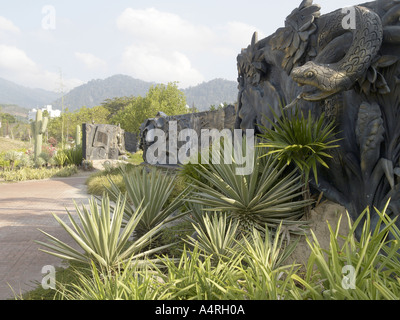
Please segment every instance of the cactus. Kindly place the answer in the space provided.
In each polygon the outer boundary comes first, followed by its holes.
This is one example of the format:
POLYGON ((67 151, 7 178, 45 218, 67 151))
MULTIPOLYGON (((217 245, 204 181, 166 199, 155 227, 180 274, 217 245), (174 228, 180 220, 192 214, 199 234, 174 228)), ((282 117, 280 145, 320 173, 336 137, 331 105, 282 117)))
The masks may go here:
POLYGON ((77 124, 76 129, 75 144, 77 148, 81 146, 81 127, 82 126, 78 125, 77 124))
POLYGON ((42 149, 43 133, 46 131, 48 122, 48 117, 43 117, 42 110, 38 110, 36 116, 36 121, 32 122, 31 124, 32 132, 34 140, 34 159, 35 163, 41 153, 42 149))

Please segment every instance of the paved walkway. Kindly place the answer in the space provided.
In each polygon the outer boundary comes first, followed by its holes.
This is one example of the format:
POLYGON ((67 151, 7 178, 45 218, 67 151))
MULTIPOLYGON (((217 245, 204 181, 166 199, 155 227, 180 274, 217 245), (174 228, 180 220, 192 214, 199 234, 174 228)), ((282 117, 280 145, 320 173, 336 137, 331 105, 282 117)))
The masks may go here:
POLYGON ((35 243, 35 239, 46 242, 46 237, 38 229, 42 230, 68 243, 73 244, 63 228, 59 226, 51 213, 55 213, 65 221, 69 220, 65 210, 69 208, 71 213, 75 213, 74 200, 79 204, 87 204, 87 198, 85 182, 87 175, 75 177, 16 183, 0 183, 0 300, 14 298, 14 292, 18 294, 28 291, 37 286, 37 282, 41 283, 43 278, 42 269, 45 265, 61 266, 61 259, 39 251, 39 245, 35 243))

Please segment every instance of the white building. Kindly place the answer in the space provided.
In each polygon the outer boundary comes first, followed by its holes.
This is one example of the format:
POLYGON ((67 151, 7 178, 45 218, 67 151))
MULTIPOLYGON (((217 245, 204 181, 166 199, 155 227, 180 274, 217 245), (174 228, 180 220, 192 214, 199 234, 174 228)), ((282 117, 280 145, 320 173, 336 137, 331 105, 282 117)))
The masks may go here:
MULTIPOLYGON (((53 110, 51 105, 48 105, 43 108, 41 108, 42 112, 47 111, 49 115, 50 118, 54 118, 62 116, 61 115, 61 111, 59 110, 53 110)), ((28 112, 28 118, 29 122, 31 119, 32 121, 36 119, 37 109, 34 108, 28 112)))

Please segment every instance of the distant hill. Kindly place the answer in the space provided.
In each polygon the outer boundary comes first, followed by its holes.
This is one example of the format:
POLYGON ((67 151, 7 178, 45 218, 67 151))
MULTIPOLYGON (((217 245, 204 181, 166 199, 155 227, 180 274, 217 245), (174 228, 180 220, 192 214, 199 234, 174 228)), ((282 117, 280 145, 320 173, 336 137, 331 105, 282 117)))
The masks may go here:
POLYGON ((187 99, 187 103, 191 108, 194 103, 196 108, 200 111, 205 111, 209 109, 211 105, 215 105, 217 107, 222 103, 233 104, 237 102, 238 90, 238 86, 237 82, 220 79, 216 79, 211 81, 200 84, 196 86, 185 89, 183 91, 185 94, 187 99))
POLYGON ((0 105, 0 113, 5 113, 10 114, 14 116, 21 117, 23 118, 28 116, 29 109, 24 108, 17 105, 1 104, 0 105))
MULTIPOLYGON (((64 109, 68 109, 71 112, 79 109, 83 106, 90 108, 100 105, 107 99, 111 99, 116 97, 145 96, 151 86, 156 84, 156 83, 139 80, 126 75, 115 75, 103 80, 97 79, 75 88, 63 96, 63 101, 64 109)), ((47 105, 52 105, 54 109, 62 110, 62 100, 60 94, 39 89, 34 89, 23 87, 6 80, 0 78, 0 105, 12 105, 11 110, 18 113, 25 113, 22 109, 17 106, 29 109, 40 107, 47 105)), ((191 108, 193 105, 200 111, 204 111, 209 109, 211 105, 219 106, 222 103, 235 103, 237 100, 237 82, 220 79, 216 79, 186 89, 182 89, 187 99, 187 103, 191 108)))
MULTIPOLYGON (((116 75, 103 80, 97 79, 75 88, 64 96, 64 108, 68 108, 70 112, 79 109, 83 106, 90 108, 100 105, 104 101, 115 97, 134 96, 145 96, 149 89, 154 83, 147 82, 135 79, 129 76, 123 75, 116 75)), ((54 109, 62 109, 62 100, 61 98, 51 103, 54 109)))
POLYGON ((48 91, 41 89, 35 89, 24 87, 4 79, 0 78, 0 105, 16 105, 23 108, 28 109, 40 107, 49 104, 60 97, 60 94, 54 92, 48 91))
MULTIPOLYGON (((116 75, 103 80, 93 80, 72 90, 64 96, 64 108, 68 108, 71 112, 85 106, 89 108, 99 105, 107 99, 116 97, 133 96, 145 96, 151 86, 156 83, 142 81, 125 75, 116 75)), ((191 108, 194 104, 198 110, 203 111, 208 110, 212 104, 217 106, 222 103, 235 103, 237 99, 237 82, 220 79, 215 80, 182 90, 185 94, 187 99, 187 103, 191 108)), ((62 101, 59 99, 51 104, 57 109, 62 109, 62 101)))

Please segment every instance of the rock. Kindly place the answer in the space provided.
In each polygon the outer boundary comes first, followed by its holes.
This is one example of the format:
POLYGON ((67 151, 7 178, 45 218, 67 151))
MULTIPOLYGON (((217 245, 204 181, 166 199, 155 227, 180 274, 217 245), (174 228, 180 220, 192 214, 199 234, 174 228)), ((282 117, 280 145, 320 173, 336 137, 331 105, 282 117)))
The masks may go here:
POLYGON ((124 136, 125 138, 125 132, 118 126, 102 124, 88 124, 86 123, 82 125, 82 146, 83 158, 87 160, 118 160, 118 156, 126 154, 124 136))
MULTIPOLYGON (((335 230, 341 217, 341 221, 339 235, 348 235, 349 229, 348 220, 346 210, 343 206, 337 204, 330 201, 325 201, 312 210, 310 221, 310 228, 317 238, 320 245, 323 249, 329 250, 330 246, 330 232, 328 226, 328 222, 332 229, 335 230)), ((285 264, 289 264, 294 263, 306 265, 311 252, 311 250, 306 240, 306 236, 302 236, 293 254, 286 260, 285 264)), ((313 238, 311 232, 307 231, 307 236, 310 241, 313 242, 313 238)), ((339 239, 339 245, 343 245, 343 240, 339 239)))

